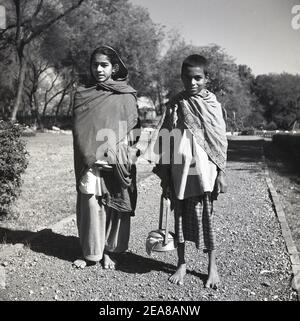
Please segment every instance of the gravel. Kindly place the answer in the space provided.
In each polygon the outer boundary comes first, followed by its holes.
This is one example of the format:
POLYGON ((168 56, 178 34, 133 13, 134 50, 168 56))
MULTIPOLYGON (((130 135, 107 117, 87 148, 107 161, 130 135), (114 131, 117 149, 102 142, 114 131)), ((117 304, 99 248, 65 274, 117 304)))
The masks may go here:
MULTIPOLYGON (((13 255, 0 256, 0 263, 6 271, 6 289, 0 290, 0 299, 12 301, 17 300, 44 301, 124 301, 275 301, 296 301, 296 294, 291 287, 291 266, 279 225, 270 200, 260 160, 260 142, 231 142, 229 151, 228 176, 229 192, 221 195, 215 205, 215 221, 217 234, 218 254, 217 260, 222 283, 221 289, 215 290, 203 288, 207 275, 207 256, 195 248, 193 244, 188 243, 186 252, 188 271, 184 286, 178 286, 167 282, 168 276, 176 269, 176 251, 148 256, 145 250, 145 242, 148 232, 158 227, 160 189, 158 180, 154 175, 150 175, 151 166, 141 161, 139 167, 139 195, 136 215, 132 220, 130 247, 128 253, 119 256, 120 264, 119 270, 113 271, 103 270, 99 264, 82 269, 74 269, 71 262, 80 255, 80 251, 75 220, 71 220, 56 229, 44 231, 13 255)), ((62 208, 63 204, 52 202, 53 210, 57 214, 62 208)), ((70 156, 71 143, 67 140, 64 146, 70 156)), ((70 208, 61 218, 74 214, 70 208)), ((32 156, 32 162, 39 160, 38 153, 32 156)), ((35 218, 35 223, 41 226, 42 222, 35 218)), ((47 173, 41 173, 46 180, 47 173)), ((72 166, 67 162, 66 169, 72 166)), ((72 185, 68 177, 67 184, 72 185)))

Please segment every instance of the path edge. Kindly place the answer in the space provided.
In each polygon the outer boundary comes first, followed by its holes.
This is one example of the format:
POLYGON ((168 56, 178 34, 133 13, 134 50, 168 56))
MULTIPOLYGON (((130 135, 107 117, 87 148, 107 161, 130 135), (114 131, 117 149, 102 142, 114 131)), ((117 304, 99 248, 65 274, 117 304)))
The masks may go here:
POLYGON ((281 203, 279 195, 278 195, 270 177, 268 165, 265 157, 264 150, 264 140, 262 140, 261 150, 263 170, 270 197, 274 207, 276 215, 280 225, 282 235, 284 239, 287 251, 288 252, 291 264, 293 276, 292 283, 292 287, 297 293, 297 300, 300 301, 300 262, 299 253, 292 237, 292 234, 286 219, 286 216, 281 203))

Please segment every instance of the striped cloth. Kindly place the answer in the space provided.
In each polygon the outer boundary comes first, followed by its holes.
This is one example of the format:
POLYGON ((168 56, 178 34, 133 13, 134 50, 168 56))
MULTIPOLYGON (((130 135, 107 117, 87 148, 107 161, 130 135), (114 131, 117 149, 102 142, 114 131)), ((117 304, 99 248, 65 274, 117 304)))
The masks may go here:
POLYGON ((202 244, 205 252, 215 250, 215 236, 213 224, 213 203, 211 199, 211 193, 208 192, 201 196, 196 196, 181 200, 176 199, 174 208, 175 220, 175 232, 178 243, 182 243, 186 241, 190 241, 195 243, 197 249, 199 249, 202 244))

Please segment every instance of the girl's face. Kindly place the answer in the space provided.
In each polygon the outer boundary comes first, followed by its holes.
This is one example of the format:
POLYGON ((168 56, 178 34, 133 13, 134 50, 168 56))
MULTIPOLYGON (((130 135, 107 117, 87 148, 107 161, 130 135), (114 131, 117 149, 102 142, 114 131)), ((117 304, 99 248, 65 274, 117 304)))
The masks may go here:
POLYGON ((116 69, 118 65, 113 66, 107 56, 103 54, 96 54, 93 58, 91 66, 91 69, 93 77, 95 78, 97 82, 105 82, 110 79, 113 73, 116 69))

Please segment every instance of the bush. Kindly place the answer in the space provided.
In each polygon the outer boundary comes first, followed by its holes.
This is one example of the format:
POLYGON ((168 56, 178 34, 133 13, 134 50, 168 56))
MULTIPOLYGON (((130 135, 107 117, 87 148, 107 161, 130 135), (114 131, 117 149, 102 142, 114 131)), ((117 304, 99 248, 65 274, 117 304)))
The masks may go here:
POLYGON ((275 134, 277 135, 273 135, 272 141, 280 150, 284 152, 287 157, 297 163, 297 167, 300 173, 299 165, 298 165, 300 161, 300 134, 275 134))
POLYGON ((21 138, 23 129, 20 125, 11 123, 11 122, 0 121, 0 216, 6 214, 11 204, 19 194, 21 185, 22 184, 21 175, 25 170, 28 163, 27 156, 28 154, 25 148, 25 142, 21 138))

